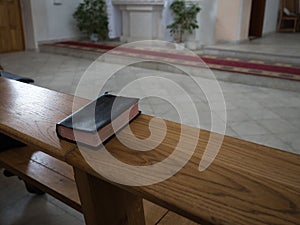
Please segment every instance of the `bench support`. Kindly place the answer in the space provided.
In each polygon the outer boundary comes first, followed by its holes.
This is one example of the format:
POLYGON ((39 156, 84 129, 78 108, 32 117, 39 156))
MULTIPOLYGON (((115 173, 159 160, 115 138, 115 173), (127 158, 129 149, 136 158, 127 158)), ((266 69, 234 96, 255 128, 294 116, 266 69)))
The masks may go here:
POLYGON ((89 225, 145 225, 144 211, 143 206, 142 198, 132 194, 113 185, 101 180, 94 177, 74 167, 75 177, 84 215, 86 223, 89 225))

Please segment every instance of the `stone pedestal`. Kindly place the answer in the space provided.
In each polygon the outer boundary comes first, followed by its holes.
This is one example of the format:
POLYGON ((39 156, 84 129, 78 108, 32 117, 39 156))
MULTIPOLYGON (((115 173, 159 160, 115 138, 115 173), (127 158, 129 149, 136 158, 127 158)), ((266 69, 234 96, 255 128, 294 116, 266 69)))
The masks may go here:
POLYGON ((122 30, 121 41, 128 42, 143 40, 164 40, 163 30, 162 25, 162 19, 163 1, 157 0, 147 0, 126 0, 128 1, 120 0, 113 0, 113 4, 119 7, 122 12, 122 30))

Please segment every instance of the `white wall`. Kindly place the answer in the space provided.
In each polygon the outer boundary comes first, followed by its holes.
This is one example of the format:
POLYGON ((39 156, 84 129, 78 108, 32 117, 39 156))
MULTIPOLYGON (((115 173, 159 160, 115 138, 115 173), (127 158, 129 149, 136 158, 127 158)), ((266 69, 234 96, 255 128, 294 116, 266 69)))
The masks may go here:
POLYGON ((215 28, 216 24, 217 10, 217 5, 218 1, 216 0, 200 0, 199 4, 201 8, 201 10, 199 14, 198 15, 198 19, 199 29, 196 30, 196 37, 195 39, 200 42, 199 43, 200 46, 205 45, 210 45, 214 44, 215 28))
POLYGON ((263 28, 263 35, 277 31, 276 30, 277 25, 279 10, 280 0, 267 0, 266 3, 265 14, 263 28))
POLYGON ((122 17, 120 9, 116 6, 117 5, 112 4, 112 0, 106 0, 107 14, 109 23, 108 26, 109 34, 109 38, 117 38, 121 36, 122 30, 122 17))
POLYGON ((238 34, 237 40, 240 41, 247 40, 249 35, 249 31, 251 12, 252 4, 252 0, 241 0, 241 6, 240 4, 241 9, 240 10, 240 14, 238 34))
MULTIPOLYGON (((26 4, 23 7, 23 11, 24 23, 25 37, 26 45, 32 48, 34 42, 45 42, 53 40, 68 39, 77 38, 81 35, 77 29, 72 15, 78 5, 83 0, 55 0, 61 2, 63 5, 53 5, 54 0, 23 0, 26 4), (31 4, 31 17, 28 11, 28 3, 31 4), (33 27, 29 24, 33 22, 33 27), (30 36, 30 32, 35 34, 30 36), (30 38, 32 40, 27 42, 30 38)), ((236 40, 237 34, 241 35, 241 29, 235 30, 239 26, 233 24, 228 18, 236 14, 240 17, 240 5, 235 3, 236 2, 240 2, 240 0, 230 1, 230 2, 222 0, 190 0, 193 2, 197 2, 202 9, 198 17, 199 27, 189 40, 195 41, 199 48, 201 45, 212 45, 215 41, 222 40, 236 40), (220 10, 224 12, 224 18, 219 16, 220 10), (227 9, 229 4, 234 2, 234 4, 232 8, 227 9), (234 36, 232 38, 225 35, 227 33, 234 36), (233 28, 236 32, 231 32, 233 28), (233 12, 235 8, 236 13, 233 12)), ((263 34, 265 34, 276 31, 277 20, 280 0, 267 0, 266 5, 263 34)), ((239 20, 235 19, 236 23, 239 20)))
POLYGON ((217 15, 215 30, 215 41, 218 42, 235 42, 239 41, 240 37, 241 31, 240 27, 242 22, 241 21, 242 11, 243 7, 242 0, 218 0, 217 15))
POLYGON ((37 42, 44 42, 54 40, 66 39, 75 38, 81 36, 77 29, 75 21, 72 15, 77 7, 81 0, 56 0, 56 2, 61 2, 61 5, 53 5, 54 0, 31 0, 32 15, 33 21, 35 38, 37 42))

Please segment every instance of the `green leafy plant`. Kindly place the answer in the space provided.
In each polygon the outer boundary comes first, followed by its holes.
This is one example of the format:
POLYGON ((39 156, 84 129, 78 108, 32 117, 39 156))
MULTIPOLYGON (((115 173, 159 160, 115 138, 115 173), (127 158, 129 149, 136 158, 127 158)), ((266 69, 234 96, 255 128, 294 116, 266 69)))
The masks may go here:
POLYGON ((199 27, 197 23, 197 14, 200 12, 201 8, 195 4, 191 3, 187 3, 183 0, 176 0, 170 5, 170 9, 172 13, 174 18, 174 22, 166 27, 168 28, 166 29, 170 29, 170 34, 176 38, 174 39, 178 42, 182 42, 184 33, 187 32, 192 33, 194 29, 200 28, 199 27))
POLYGON ((104 40, 108 37, 108 19, 106 11, 106 5, 104 0, 84 0, 84 2, 80 3, 73 15, 77 22, 77 26, 80 31, 88 35, 89 36, 93 34, 95 34, 99 37, 104 40))

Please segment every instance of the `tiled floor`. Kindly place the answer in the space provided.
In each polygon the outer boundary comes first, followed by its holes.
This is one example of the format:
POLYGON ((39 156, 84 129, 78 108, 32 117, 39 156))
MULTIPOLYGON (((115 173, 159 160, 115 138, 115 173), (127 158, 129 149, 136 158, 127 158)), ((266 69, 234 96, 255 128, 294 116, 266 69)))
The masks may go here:
MULTIPOLYGON (((103 75, 114 67, 117 71, 120 66, 99 62, 90 68, 91 60, 50 54, 30 52, 20 52, 22 53, 0 54, 0 63, 7 71, 33 78, 36 85, 71 94, 75 93, 85 97, 91 97, 92 91, 109 91, 124 94, 143 98, 140 103, 142 112, 175 121, 181 121, 189 125, 211 130, 213 114, 214 121, 213 131, 220 132, 226 125, 226 134, 228 135, 300 154, 300 93, 225 82, 217 82, 221 89, 216 88, 215 81, 197 77, 190 77, 186 75, 156 71, 133 67, 127 67, 117 72, 106 81, 104 81, 103 75), (184 92, 190 96, 197 110, 197 114, 193 114, 184 92), (79 82, 83 75, 87 79, 82 82, 81 91, 76 91, 79 82), (226 107, 227 118, 225 117, 223 107, 222 94, 224 95, 226 107), (91 75, 84 73, 89 66, 89 71, 97 72, 91 75), (159 95, 170 101, 158 99, 159 95), (174 108, 175 106, 180 113, 180 117, 174 108), (130 88, 122 89, 130 83, 130 88), (201 121, 199 126, 196 116, 201 121), (178 85, 183 89, 175 89, 178 85), (103 88, 99 88, 104 84, 103 88)), ((29 195, 24 189, 21 182, 14 178, 7 179, 0 175, 0 225, 21 224, 84 224, 82 216, 47 195, 42 197, 29 195)))

